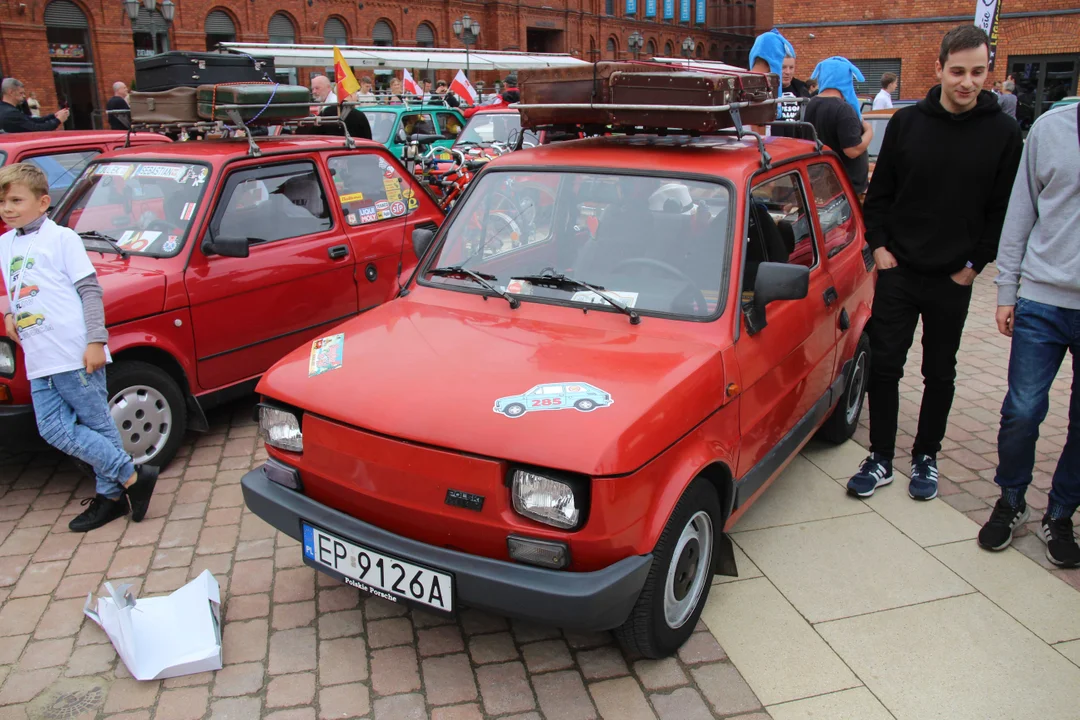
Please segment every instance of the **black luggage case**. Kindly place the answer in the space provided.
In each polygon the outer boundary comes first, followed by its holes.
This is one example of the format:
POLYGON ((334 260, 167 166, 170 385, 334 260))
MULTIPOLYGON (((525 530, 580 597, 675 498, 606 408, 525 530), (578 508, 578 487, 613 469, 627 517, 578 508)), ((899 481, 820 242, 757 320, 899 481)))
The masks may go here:
POLYGON ((244 55, 220 53, 172 51, 135 60, 135 89, 142 92, 163 91, 178 87, 189 87, 196 88, 201 85, 232 83, 245 83, 274 81, 274 60, 254 59, 244 55))

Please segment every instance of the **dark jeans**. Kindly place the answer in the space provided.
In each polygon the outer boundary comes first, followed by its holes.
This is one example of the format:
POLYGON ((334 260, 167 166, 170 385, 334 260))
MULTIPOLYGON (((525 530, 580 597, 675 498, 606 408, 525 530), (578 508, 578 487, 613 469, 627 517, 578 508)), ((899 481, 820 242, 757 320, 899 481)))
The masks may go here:
POLYGON ((1009 388, 1003 404, 1001 425, 998 438, 999 463, 995 480, 1003 488, 1025 488, 1031 483, 1040 424, 1044 420, 1049 408, 1049 391, 1067 351, 1072 353, 1074 377, 1070 403, 1068 435, 1054 474, 1049 498, 1052 505, 1063 511, 1063 517, 1070 517, 1080 504, 1080 396, 1076 391, 1076 378, 1080 371, 1080 311, 1057 307, 1021 298, 1017 301, 1008 374, 1009 388))
POLYGON ((869 398, 871 451, 889 458, 894 456, 899 404, 899 384, 919 318, 923 321, 923 351, 922 370, 924 389, 917 434, 912 453, 936 456, 945 433, 954 393, 956 358, 973 288, 955 283, 949 276, 926 276, 901 267, 878 272, 870 325, 871 371, 868 387, 869 398))

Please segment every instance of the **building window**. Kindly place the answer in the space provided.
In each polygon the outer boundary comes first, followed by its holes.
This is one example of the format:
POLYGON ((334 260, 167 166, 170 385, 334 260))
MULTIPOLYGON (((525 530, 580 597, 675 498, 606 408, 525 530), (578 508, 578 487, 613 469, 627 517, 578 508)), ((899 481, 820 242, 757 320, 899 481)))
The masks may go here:
POLYGON ((858 59, 850 61, 864 74, 865 82, 855 82, 855 90, 857 95, 870 97, 874 97, 881 89, 881 78, 884 73, 892 71, 898 78, 897 89, 892 98, 898 99, 901 86, 901 59, 897 58, 890 59, 858 59))
POLYGON ((140 6, 138 17, 133 25, 133 38, 136 57, 148 57, 161 52, 167 52, 169 47, 168 24, 160 10, 148 11, 144 6, 140 6))
POLYGON ((76 129, 90 129, 106 127, 107 123, 99 108, 88 19, 80 8, 68 0, 54 0, 45 7, 44 22, 57 98, 60 103, 67 103, 72 113, 65 127, 76 129))
POLYGON ((422 23, 417 27, 416 38, 416 42, 418 47, 432 48, 436 46, 435 32, 432 26, 427 23, 422 23))
POLYGON ((605 0, 605 14, 612 17, 615 13, 615 0, 605 0))
POLYGON ((704 45, 698 42, 695 52, 695 58, 702 59, 704 55, 704 45))
POLYGON ((606 45, 606 52, 608 59, 615 59, 617 56, 617 46, 616 42, 614 38, 608 38, 606 45))
POLYGON ((667 41, 665 44, 664 56, 669 58, 674 56, 674 49, 672 41, 667 41))
POLYGON ((394 45, 394 37, 392 28, 389 23, 384 20, 379 20, 374 26, 372 34, 373 44, 376 46, 388 47, 394 45))
POLYGON ((348 32, 344 23, 340 18, 332 17, 325 22, 323 36, 325 44, 334 45, 348 45, 348 32))
POLYGON ((649 40, 646 47, 646 52, 647 56, 651 58, 656 56, 656 44, 654 40, 649 40))
POLYGON ((269 25, 269 43, 291 44, 296 42, 296 32, 295 27, 291 19, 286 15, 282 13, 277 13, 272 16, 269 25))
POLYGON ((204 30, 206 34, 206 47, 208 51, 217 49, 218 42, 234 42, 236 38, 235 26, 230 16, 224 10, 215 10, 208 14, 205 21, 204 30))

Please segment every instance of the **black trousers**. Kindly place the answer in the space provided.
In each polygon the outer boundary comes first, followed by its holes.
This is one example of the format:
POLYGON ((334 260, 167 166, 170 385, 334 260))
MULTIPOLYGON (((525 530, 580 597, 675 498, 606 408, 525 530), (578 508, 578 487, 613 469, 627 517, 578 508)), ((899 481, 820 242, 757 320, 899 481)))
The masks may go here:
POLYGON ((955 390, 956 360, 973 287, 959 285, 948 276, 926 276, 901 267, 879 271, 870 325, 871 371, 868 388, 869 398, 871 451, 892 459, 895 449, 899 402, 899 383, 919 319, 923 321, 923 351, 922 370, 924 389, 916 437, 912 453, 934 456, 940 451, 955 390))

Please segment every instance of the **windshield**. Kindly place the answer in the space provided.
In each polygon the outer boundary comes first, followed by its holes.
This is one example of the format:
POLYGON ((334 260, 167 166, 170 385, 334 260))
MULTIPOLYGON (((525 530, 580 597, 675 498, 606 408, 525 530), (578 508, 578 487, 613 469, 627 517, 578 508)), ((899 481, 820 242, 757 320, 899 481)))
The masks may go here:
MULTIPOLYGON (((516 140, 518 134, 521 130, 520 117, 519 113, 494 113, 492 114, 478 114, 473 116, 455 143, 457 145, 468 143, 477 144, 488 144, 495 142, 506 144, 516 140)), ((535 145, 540 144, 537 135, 531 131, 525 131, 525 141, 535 145)))
POLYGON ((867 118, 867 122, 871 125, 873 132, 873 136, 870 144, 868 148, 868 153, 871 158, 876 158, 880 152, 887 125, 890 119, 889 117, 883 117, 881 118, 867 118))
MULTIPOLYGON (((183 247, 192 219, 197 213, 210 170, 202 165, 173 162, 100 162, 90 167, 72 189, 72 199, 57 222, 81 233, 97 233, 108 237, 128 253, 162 257, 175 255, 183 247)), ((96 250, 109 244, 101 239, 83 238, 87 248, 96 250)))
POLYGON ((477 285, 458 274, 432 275, 431 269, 459 266, 491 278, 491 284, 524 300, 537 299, 594 306, 598 310, 615 310, 607 301, 593 292, 569 282, 519 279, 528 276, 561 276, 601 288, 607 294, 634 310, 704 318, 717 312, 729 232, 730 191, 721 184, 686 179, 569 172, 496 171, 482 174, 447 230, 442 244, 425 271, 424 284, 475 290, 477 285))
POLYGON ((392 112, 363 111, 368 120, 372 131, 372 140, 382 144, 386 144, 390 138, 396 120, 397 114, 392 112))

